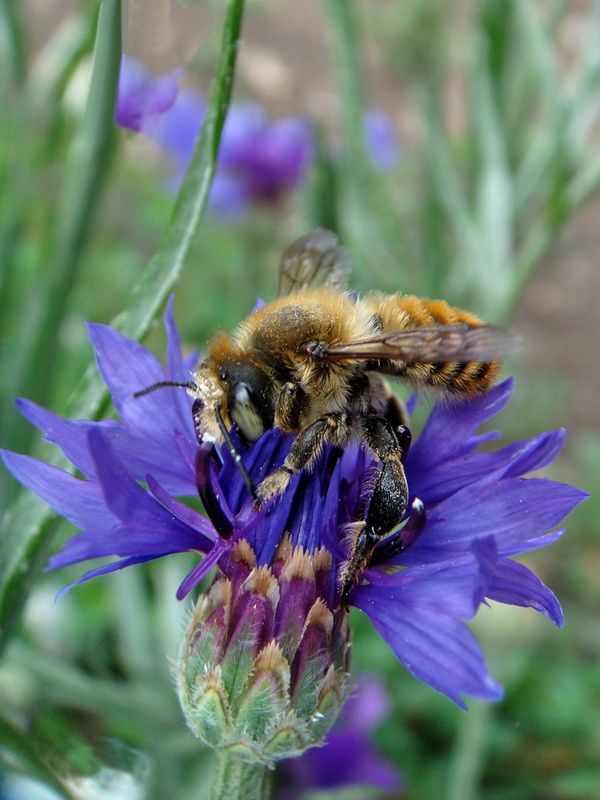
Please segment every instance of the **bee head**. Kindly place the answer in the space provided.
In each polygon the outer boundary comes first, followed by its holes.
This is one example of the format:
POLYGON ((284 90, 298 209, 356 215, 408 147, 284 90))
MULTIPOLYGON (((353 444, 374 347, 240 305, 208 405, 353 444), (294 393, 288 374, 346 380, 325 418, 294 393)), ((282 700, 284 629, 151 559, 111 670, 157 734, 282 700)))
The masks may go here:
POLYGON ((227 335, 221 334, 213 340, 209 357, 201 363, 193 378, 198 390, 192 393, 196 399, 194 419, 197 434, 203 441, 223 442, 222 425, 229 429, 235 424, 244 440, 249 443, 255 441, 269 428, 273 426, 276 396, 274 384, 267 374, 236 347, 227 335), (219 407, 221 422, 216 417, 215 406, 219 407))
POLYGON ((273 426, 276 400, 275 387, 272 380, 257 366, 253 362, 245 360, 228 362, 223 368, 220 377, 224 382, 227 388, 227 401, 230 420, 237 425, 244 439, 248 442, 253 442, 259 439, 265 431, 273 426))

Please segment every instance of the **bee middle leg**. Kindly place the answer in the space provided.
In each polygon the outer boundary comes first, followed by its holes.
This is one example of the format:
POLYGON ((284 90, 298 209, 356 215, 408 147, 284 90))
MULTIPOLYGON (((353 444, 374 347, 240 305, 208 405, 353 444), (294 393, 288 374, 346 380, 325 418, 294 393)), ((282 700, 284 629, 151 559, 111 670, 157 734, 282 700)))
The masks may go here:
POLYGON ((291 476, 310 466, 314 461, 325 444, 333 444, 342 445, 348 440, 351 430, 351 421, 347 414, 339 411, 321 416, 313 423, 298 434, 282 466, 269 475, 261 482, 256 491, 257 497, 254 507, 258 508, 272 497, 283 492, 287 486, 291 476))
POLYGON ((350 592, 364 570, 368 566, 375 547, 384 536, 400 523, 407 507, 408 497, 408 487, 402 462, 405 453, 391 423, 382 415, 375 413, 368 413, 363 420, 363 435, 366 442, 378 460, 382 462, 382 467, 376 481, 364 522, 357 525, 351 546, 351 555, 348 561, 343 565, 340 576, 342 606, 347 607, 350 592))

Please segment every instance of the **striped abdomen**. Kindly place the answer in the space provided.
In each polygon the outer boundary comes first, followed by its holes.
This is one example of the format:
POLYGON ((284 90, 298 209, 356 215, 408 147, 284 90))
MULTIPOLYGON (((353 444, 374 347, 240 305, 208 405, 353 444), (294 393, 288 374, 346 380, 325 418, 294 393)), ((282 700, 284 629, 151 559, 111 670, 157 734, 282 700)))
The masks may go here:
MULTIPOLYGON (((416 385, 426 386, 452 394, 476 394, 487 390, 499 372, 500 361, 477 361, 467 358, 461 358, 461 349, 459 341, 455 358, 441 362, 427 363, 427 352, 423 352, 423 361, 394 361, 380 362, 372 367, 377 371, 402 378, 416 385)), ((464 310, 450 307, 445 301, 421 299, 415 296, 388 296, 373 294, 366 298, 366 302, 375 320, 376 326, 384 333, 414 329, 423 326, 440 325, 447 326, 463 324, 474 327, 483 325, 478 317, 464 310)))

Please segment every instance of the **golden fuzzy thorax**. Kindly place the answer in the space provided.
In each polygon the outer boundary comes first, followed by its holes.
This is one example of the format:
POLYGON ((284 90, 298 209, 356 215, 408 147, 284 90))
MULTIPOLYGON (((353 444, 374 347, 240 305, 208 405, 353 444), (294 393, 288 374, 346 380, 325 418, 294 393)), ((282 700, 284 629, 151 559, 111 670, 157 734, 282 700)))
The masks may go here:
POLYGON ((240 351, 255 355, 277 381, 286 370, 311 398, 314 414, 325 413, 343 408, 347 404, 348 381, 359 369, 358 365, 338 364, 322 360, 310 360, 305 346, 312 342, 323 342, 330 346, 361 339, 374 333, 373 318, 367 307, 335 289, 320 288, 305 291, 281 298, 259 309, 241 324, 233 340, 240 351))

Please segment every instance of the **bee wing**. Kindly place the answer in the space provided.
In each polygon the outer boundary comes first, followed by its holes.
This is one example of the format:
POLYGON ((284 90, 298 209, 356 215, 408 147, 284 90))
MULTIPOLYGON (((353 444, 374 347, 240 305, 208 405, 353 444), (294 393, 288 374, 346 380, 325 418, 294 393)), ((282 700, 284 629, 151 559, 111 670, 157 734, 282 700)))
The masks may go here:
POLYGON ((321 229, 316 229, 298 238, 285 249, 281 258, 279 270, 279 285, 278 296, 284 296, 314 286, 328 286, 345 289, 348 275, 352 264, 352 259, 348 249, 338 244, 338 240, 334 233, 321 229))
POLYGON ((331 347, 326 354, 327 360, 339 361, 350 360, 392 360, 427 363, 464 362, 490 362, 504 359, 518 347, 518 340, 515 335, 501 328, 488 325, 473 325, 463 324, 449 325, 435 324, 400 331, 381 333, 358 341, 331 347))

